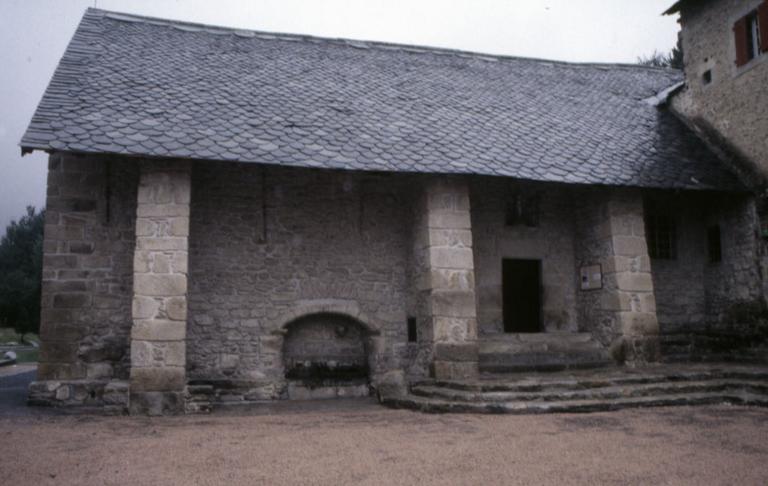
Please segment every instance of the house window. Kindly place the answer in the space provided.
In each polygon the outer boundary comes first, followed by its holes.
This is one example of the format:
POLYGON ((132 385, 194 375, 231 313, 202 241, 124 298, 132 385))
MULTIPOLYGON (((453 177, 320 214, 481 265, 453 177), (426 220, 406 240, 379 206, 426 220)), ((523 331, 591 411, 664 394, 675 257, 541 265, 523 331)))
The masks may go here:
POLYGON ((505 212, 505 224, 509 226, 524 225, 530 227, 537 227, 539 224, 539 198, 535 195, 524 196, 519 194, 515 194, 509 198, 507 204, 505 212))
POLYGON ((737 66, 743 66, 752 60, 768 50, 768 0, 766 0, 755 10, 736 21, 733 28, 735 38, 736 56, 736 62, 737 66))
POLYGON ((646 237, 649 255, 652 259, 676 259, 676 228, 671 208, 667 205, 657 201, 646 201, 645 208, 645 221, 646 237))
POLYGON ((707 228, 708 254, 710 263, 717 263, 722 261, 721 231, 719 225, 714 225, 707 228))

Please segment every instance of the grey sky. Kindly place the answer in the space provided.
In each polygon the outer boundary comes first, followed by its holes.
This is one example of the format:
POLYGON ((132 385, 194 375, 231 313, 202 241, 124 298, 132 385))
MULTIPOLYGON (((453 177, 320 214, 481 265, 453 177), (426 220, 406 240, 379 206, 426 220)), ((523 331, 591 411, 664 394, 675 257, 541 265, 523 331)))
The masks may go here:
POLYGON ((46 154, 36 152, 21 159, 18 143, 55 68, 85 9, 90 6, 116 11, 250 29, 436 46, 491 53, 572 61, 618 62, 633 63, 637 57, 657 50, 668 51, 675 44, 678 27, 676 19, 660 15, 674 0, 265 0, 0 0, 0 235, 9 221, 18 218, 27 204, 43 206, 45 194, 46 154))

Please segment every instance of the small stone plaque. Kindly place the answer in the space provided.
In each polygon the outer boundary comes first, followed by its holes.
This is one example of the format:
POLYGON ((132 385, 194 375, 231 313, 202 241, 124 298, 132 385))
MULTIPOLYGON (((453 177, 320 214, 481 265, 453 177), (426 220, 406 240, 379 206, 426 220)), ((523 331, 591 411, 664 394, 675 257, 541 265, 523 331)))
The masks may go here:
POLYGON ((581 267, 580 272, 580 284, 581 290, 593 290, 602 288, 602 271, 600 263, 595 265, 590 265, 581 267))

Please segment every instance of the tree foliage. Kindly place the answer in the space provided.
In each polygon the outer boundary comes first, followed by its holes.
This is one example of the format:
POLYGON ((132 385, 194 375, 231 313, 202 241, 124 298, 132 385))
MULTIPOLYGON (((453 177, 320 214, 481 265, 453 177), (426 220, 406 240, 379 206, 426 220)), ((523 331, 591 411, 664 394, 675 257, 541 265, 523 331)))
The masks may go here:
POLYGON ((44 211, 36 212, 34 207, 28 205, 26 215, 20 218, 18 222, 13 221, 7 226, 5 235, 0 240, 0 326, 14 328, 20 335, 30 332, 37 332, 39 328, 44 216, 44 211))
POLYGON ((656 67, 668 67, 683 70, 683 53, 681 40, 679 36, 676 46, 667 54, 655 50, 651 55, 638 57, 638 64, 656 67))

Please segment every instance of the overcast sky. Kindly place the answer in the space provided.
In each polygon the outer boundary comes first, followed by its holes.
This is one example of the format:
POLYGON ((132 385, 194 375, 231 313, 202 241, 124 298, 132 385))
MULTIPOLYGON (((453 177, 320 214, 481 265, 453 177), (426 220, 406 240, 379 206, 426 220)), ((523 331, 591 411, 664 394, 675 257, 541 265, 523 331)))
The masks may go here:
POLYGON ((249 29, 436 46, 491 53, 581 62, 635 62, 637 57, 657 50, 666 52, 675 45, 678 28, 676 19, 660 15, 674 0, 292 0, 0 0, 0 234, 4 233, 6 224, 22 215, 25 205, 43 206, 45 194, 46 154, 37 152, 21 158, 18 143, 85 9, 94 6, 109 10, 249 29))

